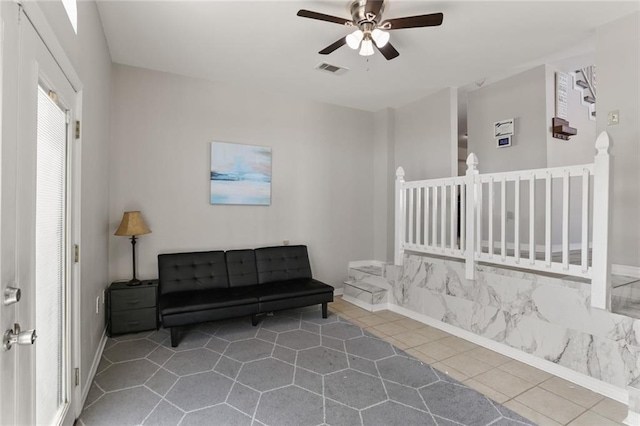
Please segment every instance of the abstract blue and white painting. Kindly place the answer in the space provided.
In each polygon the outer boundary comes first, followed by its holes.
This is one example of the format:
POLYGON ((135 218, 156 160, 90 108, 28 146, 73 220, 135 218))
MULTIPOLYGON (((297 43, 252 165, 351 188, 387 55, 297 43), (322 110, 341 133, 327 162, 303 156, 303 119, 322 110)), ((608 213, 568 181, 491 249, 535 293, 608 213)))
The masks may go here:
POLYGON ((211 204, 270 205, 271 197, 271 161, 272 157, 271 148, 266 147, 220 142, 211 142, 211 149, 210 200, 211 204))

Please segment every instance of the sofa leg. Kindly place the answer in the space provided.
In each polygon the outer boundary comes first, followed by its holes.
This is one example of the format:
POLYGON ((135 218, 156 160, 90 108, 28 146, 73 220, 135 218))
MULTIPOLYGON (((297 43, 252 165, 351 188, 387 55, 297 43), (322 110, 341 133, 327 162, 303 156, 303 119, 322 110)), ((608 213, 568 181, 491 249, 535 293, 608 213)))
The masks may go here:
POLYGON ((171 346, 173 347, 177 347, 178 345, 179 335, 179 331, 178 327, 172 327, 170 328, 171 340, 171 346))
POLYGON ((252 314, 251 317, 252 326, 257 326, 259 322, 257 314, 252 314))
POLYGON ((328 316, 328 302, 324 302, 323 304, 322 302, 322 318, 326 319, 328 316))

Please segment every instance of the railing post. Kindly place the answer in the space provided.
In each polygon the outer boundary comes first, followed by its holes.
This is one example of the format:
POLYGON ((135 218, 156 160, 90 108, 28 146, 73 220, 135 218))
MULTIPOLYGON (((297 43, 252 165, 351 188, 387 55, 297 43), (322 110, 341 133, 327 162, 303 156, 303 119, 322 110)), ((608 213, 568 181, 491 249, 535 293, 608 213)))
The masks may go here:
POLYGON ((598 136, 595 147, 597 151, 594 161, 593 213, 593 241, 592 266, 591 306, 602 309, 610 310, 611 270, 609 259, 609 241, 610 219, 609 215, 610 209, 609 199, 610 193, 610 157, 609 153, 610 141, 609 136, 605 131, 598 136))
POLYGON ((474 153, 469 153, 466 163, 467 164, 466 177, 466 213, 465 215, 466 223, 460 225, 466 227, 465 262, 465 275, 466 279, 473 280, 475 277, 475 255, 476 233, 475 225, 477 204, 477 188, 475 180, 478 173, 477 167, 478 163, 478 159, 474 153))
POLYGON ((402 265, 402 260, 404 251, 403 247, 403 243, 405 232, 405 221, 406 209, 404 197, 404 190, 403 186, 405 173, 402 167, 398 167, 396 173, 395 196, 395 241, 394 260, 394 264, 399 266, 402 265))

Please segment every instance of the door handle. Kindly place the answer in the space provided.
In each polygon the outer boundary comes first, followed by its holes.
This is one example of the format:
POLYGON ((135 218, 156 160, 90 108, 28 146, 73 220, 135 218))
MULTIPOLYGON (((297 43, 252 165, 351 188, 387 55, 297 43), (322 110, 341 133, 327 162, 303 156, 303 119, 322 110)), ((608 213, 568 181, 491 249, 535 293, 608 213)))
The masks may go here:
POLYGON ((35 330, 31 330, 21 331, 20 325, 16 323, 13 330, 11 329, 7 330, 4 335, 3 340, 3 346, 5 351, 11 349, 12 345, 16 344, 21 345, 32 345, 35 341, 37 337, 35 330))

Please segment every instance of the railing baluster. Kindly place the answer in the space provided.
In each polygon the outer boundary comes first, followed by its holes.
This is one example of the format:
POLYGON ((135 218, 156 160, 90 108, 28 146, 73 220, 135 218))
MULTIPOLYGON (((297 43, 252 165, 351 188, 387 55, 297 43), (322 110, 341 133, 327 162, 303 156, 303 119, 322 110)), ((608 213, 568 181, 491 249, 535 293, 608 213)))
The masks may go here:
POLYGON ((478 178, 477 197, 477 211, 476 236, 476 251, 478 259, 482 254, 482 221, 483 201, 482 196, 483 190, 483 186, 482 182, 480 178, 478 178))
POLYGON ((585 168, 583 171, 582 182, 582 221, 581 244, 581 262, 582 272, 586 273, 588 269, 589 236, 588 232, 589 220, 589 181, 590 177, 589 170, 585 168))
POLYGON ((430 187, 426 185, 425 190, 425 210, 424 233, 424 238, 425 246, 430 246, 430 240, 429 242, 430 237, 429 233, 430 223, 430 187))
POLYGON ((515 181, 514 199, 514 252, 515 262, 518 264, 520 260, 520 195, 521 177, 522 176, 518 175, 515 181))
POLYGON ((565 170, 563 178, 563 201, 562 240, 562 260, 564 270, 569 270, 569 221, 570 201, 569 197, 570 193, 570 178, 569 171, 565 170))
POLYGON ((552 227, 551 221, 552 219, 552 197, 551 199, 552 191, 552 177, 550 172, 547 172, 546 181, 546 198, 545 231, 545 262, 548 267, 552 266, 551 265, 552 235, 551 233, 552 227))
POLYGON ((408 244, 414 244, 414 231, 413 233, 414 227, 414 188, 409 188, 408 201, 409 216, 408 237, 408 244))
POLYGON ((418 187, 416 190, 416 230, 415 234, 416 238, 416 245, 422 245, 421 236, 422 211, 422 188, 418 187))
POLYGON ((493 212, 494 194, 494 179, 492 176, 489 181, 489 195, 488 218, 488 227, 489 237, 488 246, 489 258, 492 258, 494 253, 494 241, 493 226, 494 216, 493 212))
POLYGON ((405 208, 403 194, 404 196, 403 184, 404 186, 404 171, 402 167, 398 167, 396 172, 395 195, 395 238, 394 265, 402 265, 403 251, 404 253, 403 242, 403 235, 405 231, 404 222, 403 217, 404 219, 405 208))
POLYGON ((529 260, 531 265, 535 264, 536 249, 535 244, 535 188, 536 176, 534 172, 531 176, 529 183, 529 260))
POLYGON ((501 183, 501 257, 503 261, 506 259, 506 179, 504 176, 501 183))
POLYGON ((461 250, 464 251, 466 250, 466 230, 467 226, 466 217, 466 185, 461 183, 460 188, 460 218, 459 222, 460 230, 460 240, 459 245, 461 250))
POLYGON ((452 253, 456 246, 456 242, 457 240, 455 232, 456 222, 456 211, 457 213, 456 204, 456 184, 452 183, 450 187, 451 189, 450 201, 451 205, 450 212, 450 248, 452 253))
POLYGON ((437 232, 438 208, 438 187, 433 185, 432 210, 432 245, 435 249, 438 244, 437 232))
POLYGON ((447 210, 447 195, 446 188, 445 184, 441 184, 441 206, 442 204, 440 219, 441 225, 440 229, 441 233, 440 238, 441 236, 440 245, 441 251, 444 252, 446 245, 446 232, 447 210))

